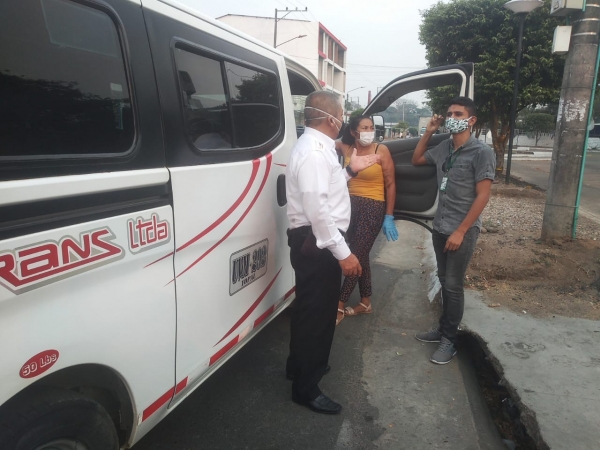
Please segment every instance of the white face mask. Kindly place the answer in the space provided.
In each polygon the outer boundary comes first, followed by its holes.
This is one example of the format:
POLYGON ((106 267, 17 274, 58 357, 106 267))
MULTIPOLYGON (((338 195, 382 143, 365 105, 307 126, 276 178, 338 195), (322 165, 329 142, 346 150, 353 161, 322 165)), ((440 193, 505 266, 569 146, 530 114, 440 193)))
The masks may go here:
POLYGON ((375 132, 371 132, 359 132, 360 139, 359 137, 358 141, 361 145, 366 146, 370 145, 374 140, 375 136, 375 132))
MULTIPOLYGON (((332 115, 324 111, 317 108, 305 106, 305 109, 313 109, 323 113, 324 114, 331 117, 340 124, 340 127, 337 127, 337 125, 335 125, 338 131, 339 132, 340 132, 342 124, 342 122, 338 119, 332 115)), ((327 117, 315 117, 317 118, 307 119, 305 120, 307 121, 321 119, 327 117)))

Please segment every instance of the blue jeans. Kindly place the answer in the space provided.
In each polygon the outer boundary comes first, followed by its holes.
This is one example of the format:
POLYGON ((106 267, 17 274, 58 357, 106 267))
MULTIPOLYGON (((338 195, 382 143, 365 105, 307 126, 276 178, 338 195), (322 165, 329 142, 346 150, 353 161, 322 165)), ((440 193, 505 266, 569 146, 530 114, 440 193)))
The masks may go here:
POLYGON ((463 242, 457 250, 444 252, 444 247, 449 236, 438 232, 434 230, 432 234, 432 240, 437 262, 438 277, 442 286, 443 311, 439 323, 439 329, 443 336, 454 343, 456 339, 458 328, 463 316, 464 308, 464 279, 468 265, 474 252, 480 231, 478 227, 472 227, 465 234, 463 242))

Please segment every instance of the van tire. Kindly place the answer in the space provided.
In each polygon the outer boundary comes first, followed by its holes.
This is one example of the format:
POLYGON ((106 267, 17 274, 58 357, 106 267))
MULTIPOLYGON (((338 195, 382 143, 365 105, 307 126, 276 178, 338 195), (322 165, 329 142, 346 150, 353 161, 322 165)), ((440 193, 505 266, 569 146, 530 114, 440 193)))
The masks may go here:
POLYGON ((44 445, 62 439, 68 442, 77 442, 83 444, 87 450, 117 450, 119 446, 119 441, 115 427, 107 411, 98 403, 74 391, 45 387, 41 387, 22 396, 18 395, 4 405, 0 414, 0 450, 24 450, 45 449, 44 445))

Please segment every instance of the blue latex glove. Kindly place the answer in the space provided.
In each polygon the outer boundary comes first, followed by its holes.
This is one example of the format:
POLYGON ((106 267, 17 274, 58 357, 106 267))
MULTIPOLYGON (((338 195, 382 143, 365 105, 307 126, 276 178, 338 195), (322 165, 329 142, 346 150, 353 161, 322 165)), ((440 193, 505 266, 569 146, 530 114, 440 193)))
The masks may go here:
POLYGON ((385 215, 382 230, 386 237, 388 241, 396 241, 399 235, 394 221, 394 217, 391 215, 385 215))

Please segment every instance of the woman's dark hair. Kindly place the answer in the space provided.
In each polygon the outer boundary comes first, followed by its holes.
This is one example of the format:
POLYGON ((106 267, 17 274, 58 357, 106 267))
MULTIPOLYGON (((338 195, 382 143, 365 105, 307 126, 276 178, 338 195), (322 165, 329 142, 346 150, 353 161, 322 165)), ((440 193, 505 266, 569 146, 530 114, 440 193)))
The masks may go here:
POLYGON ((363 115, 359 115, 351 118, 348 124, 344 129, 343 134, 341 139, 342 143, 347 145, 351 145, 355 143, 355 138, 351 134, 351 130, 356 132, 359 125, 363 119, 373 120, 368 116, 363 115))

